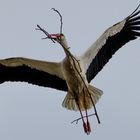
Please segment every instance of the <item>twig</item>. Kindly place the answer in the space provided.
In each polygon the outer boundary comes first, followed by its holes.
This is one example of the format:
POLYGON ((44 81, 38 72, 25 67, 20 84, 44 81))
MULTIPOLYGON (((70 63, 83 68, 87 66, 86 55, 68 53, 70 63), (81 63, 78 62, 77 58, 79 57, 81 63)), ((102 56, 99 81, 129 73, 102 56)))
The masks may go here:
POLYGON ((43 32, 47 37, 41 39, 51 39, 54 44, 55 42, 56 41, 52 38, 51 37, 50 35, 46 30, 42 28, 38 25, 36 26, 39 27, 34 29, 39 30, 43 32))
POLYGON ((62 16, 59 11, 54 8, 51 9, 56 12, 60 17, 60 24, 61 22, 60 29, 60 34, 62 34, 63 22, 62 16))
MULTIPOLYGON (((72 123, 76 122, 77 125, 78 123, 78 121, 82 119, 81 117, 77 119, 76 119, 71 122, 72 123)), ((89 117, 90 117, 96 114, 91 114, 89 115, 88 116, 89 117)), ((82 118, 86 118, 87 116, 82 116, 84 117, 82 118)))

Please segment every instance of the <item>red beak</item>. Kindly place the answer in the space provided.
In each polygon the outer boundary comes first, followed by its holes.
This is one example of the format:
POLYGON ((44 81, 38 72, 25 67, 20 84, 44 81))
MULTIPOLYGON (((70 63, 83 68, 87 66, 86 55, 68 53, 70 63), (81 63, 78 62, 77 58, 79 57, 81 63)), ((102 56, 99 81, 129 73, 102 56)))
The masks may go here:
POLYGON ((50 34, 50 37, 53 38, 59 38, 60 36, 60 34, 50 34))

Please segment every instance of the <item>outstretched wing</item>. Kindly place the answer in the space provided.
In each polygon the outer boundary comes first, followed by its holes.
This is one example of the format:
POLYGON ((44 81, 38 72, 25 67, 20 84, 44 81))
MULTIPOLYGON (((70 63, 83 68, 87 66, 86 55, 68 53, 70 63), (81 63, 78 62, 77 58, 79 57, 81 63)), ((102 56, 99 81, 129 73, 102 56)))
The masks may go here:
POLYGON ((2 83, 6 81, 17 81, 26 82, 37 85, 47 87, 49 87, 65 91, 67 91, 67 86, 66 82, 63 77, 63 75, 61 69, 61 63, 57 63, 41 61, 24 58, 10 58, 6 59, 0 60, 0 83, 2 83))
POLYGON ((140 4, 135 11, 129 16, 120 22, 114 25, 105 31, 99 39, 82 55, 82 60, 84 64, 85 69, 88 82, 89 82, 100 72, 103 67, 109 60, 116 51, 128 42, 135 39, 140 36, 140 15, 140 10, 137 9, 140 7, 140 4))

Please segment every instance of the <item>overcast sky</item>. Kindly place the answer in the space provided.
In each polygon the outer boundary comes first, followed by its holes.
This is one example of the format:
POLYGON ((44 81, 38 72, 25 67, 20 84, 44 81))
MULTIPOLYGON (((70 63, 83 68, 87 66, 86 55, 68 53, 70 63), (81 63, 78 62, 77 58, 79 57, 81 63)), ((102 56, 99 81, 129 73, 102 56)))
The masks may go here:
MULTIPOLYGON (((125 139, 130 140, 140 139, 140 108, 140 75, 140 38, 125 45, 125 47, 118 51, 110 61, 91 83, 93 85, 104 91, 104 94, 98 103, 97 108, 101 122, 101 124, 98 124, 95 117, 90 118, 92 129, 92 133, 88 136, 83 132, 82 123, 74 124, 70 122, 79 117, 79 112, 75 112, 69 111, 62 107, 61 105, 66 93, 52 89, 30 85, 26 83, 14 83, 8 82, 0 85, 0 140, 44 140, 53 139, 70 140, 74 139, 87 140, 100 140, 104 139, 109 140, 121 140, 125 139)), ((59 20, 58 15, 51 10, 53 7, 59 10, 63 16, 64 28, 63 32, 66 36, 72 52, 77 55, 81 54, 102 34, 104 30, 126 17, 136 8, 139 3, 139 0, 114 0, 90 0, 86 1, 76 0, 35 0, 0 0, 0 59, 11 57, 17 57, 21 56, 36 59, 51 61, 61 61, 65 56, 61 47, 48 40, 41 40, 41 38, 45 36, 40 32, 35 30, 36 24, 38 24, 44 28, 50 33, 59 33, 59 20)))

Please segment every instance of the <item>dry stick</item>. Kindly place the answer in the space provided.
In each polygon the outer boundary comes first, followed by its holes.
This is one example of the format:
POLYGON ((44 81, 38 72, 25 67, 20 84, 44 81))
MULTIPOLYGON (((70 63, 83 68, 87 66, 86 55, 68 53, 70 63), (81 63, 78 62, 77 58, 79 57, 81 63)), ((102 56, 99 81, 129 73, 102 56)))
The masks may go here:
POLYGON ((60 34, 62 34, 63 22, 62 16, 59 11, 54 8, 51 9, 56 12, 60 17, 60 24, 61 22, 60 29, 60 34))
MULTIPOLYGON (((96 109, 95 104, 92 98, 87 86, 83 78, 80 73, 81 72, 82 72, 82 70, 79 63, 79 59, 78 61, 70 52, 69 49, 65 48, 65 46, 63 46, 62 42, 61 44, 61 37, 59 42, 58 40, 59 43, 67 53, 69 57, 70 56, 71 57, 75 68, 78 74, 82 80, 87 90, 92 102, 95 112, 96 117, 98 121, 99 124, 100 122, 99 117, 96 109), (79 69, 80 67, 80 72, 78 70, 75 64, 75 60, 77 62, 79 69)), ((61 22, 60 27, 60 34, 62 34, 63 21, 62 16, 59 11, 54 8, 51 9, 53 10, 59 15, 60 19, 60 24, 61 22)))
POLYGON ((39 30, 43 32, 47 37, 41 39, 47 39, 47 38, 51 39, 54 44, 55 42, 56 41, 52 38, 51 38, 49 33, 38 25, 36 26, 39 27, 34 29, 39 30))
MULTIPOLYGON (((71 122, 72 123, 76 122, 77 125, 78 121, 82 119, 81 116, 80 118, 76 119, 71 122)), ((89 117, 94 115, 96 114, 91 114, 89 115, 88 116, 89 117)), ((83 118, 86 118, 87 116, 83 116, 83 118)))

